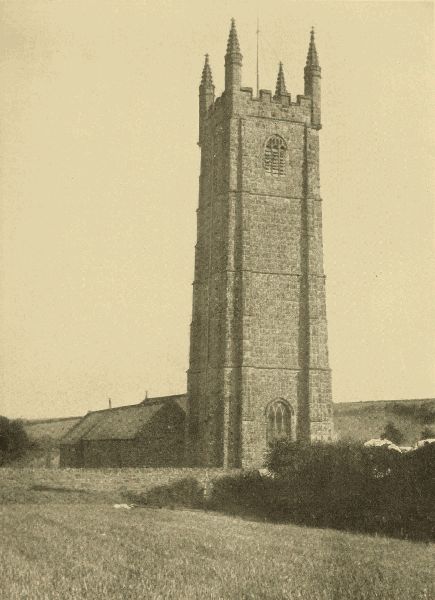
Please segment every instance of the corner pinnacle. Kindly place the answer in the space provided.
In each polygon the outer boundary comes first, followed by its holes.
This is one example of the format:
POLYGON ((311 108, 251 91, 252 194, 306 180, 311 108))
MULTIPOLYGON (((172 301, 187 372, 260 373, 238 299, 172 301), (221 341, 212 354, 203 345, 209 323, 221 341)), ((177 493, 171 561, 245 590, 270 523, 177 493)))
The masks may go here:
POLYGON ((306 66, 313 67, 319 67, 319 64, 317 52, 315 44, 315 32, 313 26, 310 33, 310 41, 309 46, 306 63, 306 66))
POLYGON ((283 69, 283 65, 280 61, 276 85, 275 96, 276 97, 287 94, 283 69))
POLYGON ((236 29, 235 20, 233 17, 231 20, 231 26, 227 46, 227 54, 240 54, 240 48, 236 29))
POLYGON ((212 74, 211 69, 209 63, 209 55, 205 53, 205 60, 203 70, 202 72, 201 85, 205 87, 212 87, 213 85, 212 74))

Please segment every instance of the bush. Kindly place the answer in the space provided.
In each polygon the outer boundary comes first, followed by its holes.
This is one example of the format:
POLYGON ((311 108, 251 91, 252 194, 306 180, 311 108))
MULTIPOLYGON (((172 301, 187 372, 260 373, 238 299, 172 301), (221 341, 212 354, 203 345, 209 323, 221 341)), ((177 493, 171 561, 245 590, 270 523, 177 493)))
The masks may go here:
POLYGON ((23 455, 27 450, 29 448, 30 444, 27 434, 24 429, 22 422, 18 420, 10 420, 6 417, 0 415, 0 466, 7 464, 23 455))
POLYGON ((400 430, 392 423, 388 422, 385 427, 384 431, 381 435, 381 438, 389 440, 395 444, 400 444, 404 441, 404 436, 400 430))
POLYGON ((232 512, 244 512, 258 514, 263 516, 270 511, 270 501, 268 490, 272 489, 270 485, 271 481, 261 476, 258 471, 245 471, 237 475, 228 475, 215 480, 213 484, 211 495, 208 501, 208 507, 217 510, 224 510, 232 512))
POLYGON ((157 486, 144 493, 138 494, 127 492, 124 495, 127 500, 137 505, 157 507, 168 507, 172 508, 181 506, 192 508, 197 508, 203 505, 204 493, 204 488, 194 477, 187 477, 178 481, 164 485, 157 486))
POLYGON ((280 441, 271 447, 267 457, 267 467, 275 477, 263 477, 257 472, 249 472, 236 476, 223 478, 215 482, 211 502, 213 508, 228 510, 232 512, 247 512, 262 518, 289 521, 312 526, 321 526, 423 539, 433 538, 435 531, 435 515, 433 507, 430 470, 435 459, 435 447, 429 445, 407 454, 376 447, 367 448, 358 444, 305 444, 280 441))

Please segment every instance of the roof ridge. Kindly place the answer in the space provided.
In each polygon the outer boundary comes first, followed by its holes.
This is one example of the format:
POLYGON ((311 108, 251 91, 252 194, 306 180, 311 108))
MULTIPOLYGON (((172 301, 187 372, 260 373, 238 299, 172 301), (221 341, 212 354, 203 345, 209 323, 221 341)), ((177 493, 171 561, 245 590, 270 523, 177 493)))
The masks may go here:
POLYGON ((187 397, 187 391, 186 393, 180 394, 176 394, 165 396, 160 396, 153 398, 146 398, 148 399, 142 401, 141 404, 150 403, 160 401, 173 399, 174 398, 187 397))
POLYGON ((79 419, 83 418, 83 415, 76 415, 78 416, 62 417, 47 418, 43 419, 44 418, 38 419, 39 418, 33 419, 29 419, 23 418, 22 421, 26 424, 39 424, 53 422, 57 422, 75 419, 79 419))
POLYGON ((176 394, 169 396, 164 396, 146 399, 136 404, 126 405, 109 408, 100 409, 92 411, 88 411, 83 417, 77 417, 79 418, 83 418, 90 414, 100 413, 105 412, 111 412, 126 409, 132 408, 136 407, 136 408, 161 402, 175 398, 187 397, 187 393, 183 394, 176 394))

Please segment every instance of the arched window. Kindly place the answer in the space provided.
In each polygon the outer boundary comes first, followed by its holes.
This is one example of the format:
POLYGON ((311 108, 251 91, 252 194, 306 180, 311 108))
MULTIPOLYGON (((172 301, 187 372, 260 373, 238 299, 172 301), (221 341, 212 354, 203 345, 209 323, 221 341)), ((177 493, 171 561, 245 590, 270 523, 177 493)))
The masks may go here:
POLYGON ((267 141, 264 154, 264 168, 269 175, 279 176, 284 174, 285 166, 285 160, 286 146, 284 140, 279 136, 272 136, 267 141))
POLYGON ((272 442, 278 439, 286 438, 291 436, 291 413, 287 404, 281 401, 276 401, 268 407, 266 414, 266 439, 268 443, 272 442))

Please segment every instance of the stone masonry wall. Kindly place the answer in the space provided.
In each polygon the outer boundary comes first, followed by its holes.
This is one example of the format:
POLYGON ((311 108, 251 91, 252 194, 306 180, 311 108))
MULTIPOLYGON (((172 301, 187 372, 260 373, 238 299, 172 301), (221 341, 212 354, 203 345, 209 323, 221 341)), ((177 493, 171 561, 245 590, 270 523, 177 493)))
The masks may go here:
POLYGON ((202 152, 192 317, 190 365, 188 376, 188 460, 193 463, 235 466, 261 465, 266 444, 266 409, 275 400, 285 400, 291 413, 292 437, 327 439, 332 436, 331 387, 327 348, 327 333, 322 248, 321 201, 319 194, 318 129, 310 127, 311 103, 310 98, 298 97, 297 103, 273 101, 270 93, 262 91, 259 99, 252 98, 252 90, 243 89, 238 93, 224 95, 214 103, 202 128, 202 152), (265 144, 271 135, 280 135, 286 143, 285 175, 276 177, 265 172, 263 162, 265 144))

